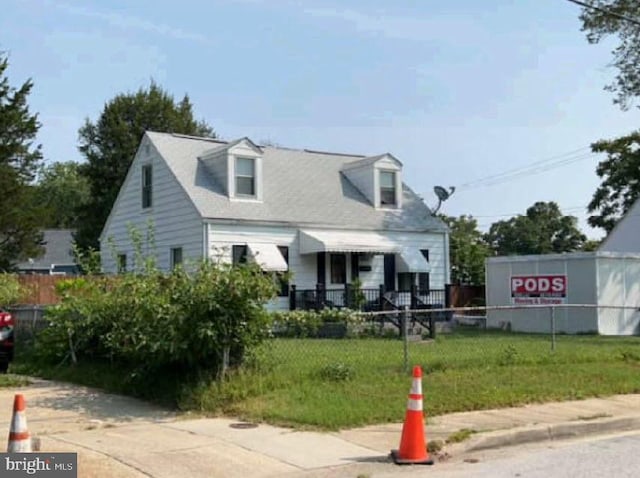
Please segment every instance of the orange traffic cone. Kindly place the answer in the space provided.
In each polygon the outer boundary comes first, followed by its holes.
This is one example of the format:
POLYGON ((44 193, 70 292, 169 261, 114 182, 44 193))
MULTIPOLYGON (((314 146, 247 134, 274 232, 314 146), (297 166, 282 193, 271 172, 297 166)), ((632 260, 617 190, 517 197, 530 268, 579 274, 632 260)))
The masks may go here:
POLYGON ((413 370, 413 375, 412 386, 409 395, 399 450, 391 450, 391 456, 396 464, 423 464, 432 465, 434 461, 429 458, 426 446, 423 415, 422 374, 421 366, 415 366, 413 370))
POLYGON ((7 453, 27 453, 32 452, 31 439, 28 429, 25 411, 25 400, 22 394, 15 394, 14 401, 13 414, 9 436, 7 453))

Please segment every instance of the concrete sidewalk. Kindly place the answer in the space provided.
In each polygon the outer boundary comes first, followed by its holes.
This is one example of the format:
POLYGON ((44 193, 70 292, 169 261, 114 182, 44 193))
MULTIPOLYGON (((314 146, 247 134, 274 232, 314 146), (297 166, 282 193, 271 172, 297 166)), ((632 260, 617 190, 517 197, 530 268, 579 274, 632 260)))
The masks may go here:
MULTIPOLYGON (((518 407, 457 413, 427 418, 426 435, 429 442, 440 442, 446 452, 465 453, 481 450, 541 441, 565 439, 592 434, 603 434, 636 430, 640 431, 640 394, 635 394, 571 401, 529 405, 518 407), (447 443, 451 436, 465 430, 470 431, 469 438, 459 443, 447 443)), ((402 424, 389 424, 342 431, 337 435, 350 442, 381 451, 396 447, 401 433, 402 424)))
MULTIPOLYGON (((408 475, 423 469, 418 467, 398 467, 388 460, 389 451, 399 446, 402 424, 387 424, 329 433, 297 431, 261 424, 253 424, 227 418, 190 418, 174 414, 137 400, 107 394, 86 388, 37 380, 33 384, 18 391, 27 398, 27 416, 31 433, 41 438, 43 451, 78 451, 81 477, 158 478, 182 476, 187 477, 339 477, 408 475)), ((531 442, 552 441, 593 434, 607 434, 640 429, 640 395, 624 395, 605 398, 452 414, 428 419, 426 429, 427 441, 441 443, 444 447, 432 456, 443 463, 469 456, 477 451, 531 442), (470 437, 459 443, 446 443, 451 437, 462 430, 472 431, 470 437)), ((19 390, 2 389, 0 393, 0 410, 5 410, 0 425, 8 430, 13 394, 19 390)))

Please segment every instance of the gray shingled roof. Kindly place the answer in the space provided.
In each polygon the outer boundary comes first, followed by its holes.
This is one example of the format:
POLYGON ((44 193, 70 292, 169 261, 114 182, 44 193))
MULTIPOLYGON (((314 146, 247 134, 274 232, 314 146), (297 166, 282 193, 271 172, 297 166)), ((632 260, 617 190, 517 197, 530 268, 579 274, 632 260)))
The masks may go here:
POLYGON ((371 157, 366 157, 362 159, 347 162, 343 167, 343 169, 348 169, 371 165, 375 163, 379 160, 383 158, 388 156, 392 158, 396 161, 401 165, 403 164, 399 160, 389 153, 385 153, 371 157))
POLYGON ((45 250, 44 255, 31 261, 27 261, 17 264, 18 269, 27 269, 31 270, 40 269, 49 269, 53 264, 62 265, 68 265, 75 264, 72 248, 73 246, 73 230, 65 229, 51 229, 47 230, 43 230, 43 246, 45 250))
POLYGON ((376 210, 363 195, 340 171, 345 164, 365 158, 363 156, 323 153, 266 146, 262 147, 264 199, 262 203, 230 201, 223 191, 222 186, 214 182, 197 157, 226 142, 164 133, 147 132, 148 136, 190 198, 204 219, 236 219, 252 221, 286 223, 302 226, 314 225, 341 228, 353 228, 373 230, 428 231, 443 231, 447 229, 443 222, 435 217, 419 197, 407 185, 403 186, 403 206, 401 210, 376 210))

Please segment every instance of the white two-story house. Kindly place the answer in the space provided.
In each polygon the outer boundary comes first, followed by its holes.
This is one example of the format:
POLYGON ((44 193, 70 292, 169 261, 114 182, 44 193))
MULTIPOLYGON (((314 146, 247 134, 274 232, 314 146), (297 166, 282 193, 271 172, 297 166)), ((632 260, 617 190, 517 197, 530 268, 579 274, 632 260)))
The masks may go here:
POLYGON ((402 163, 389 153, 371 157, 256 145, 248 137, 229 142, 174 134, 147 132, 144 136, 101 235, 102 267, 108 274, 133 268, 134 250, 128 230, 132 226, 144 234, 149 223, 153 224, 153 244, 143 252, 155 255, 158 266, 164 270, 206 257, 232 262, 255 261, 267 272, 290 271, 289 284, 284 284, 275 308, 286 309, 296 305, 295 299, 322 289, 333 305, 345 305, 343 291, 357 279, 363 289, 371 291, 373 301, 378 292, 419 290, 423 297, 430 291, 442 290, 449 281, 448 229, 403 181, 402 163))

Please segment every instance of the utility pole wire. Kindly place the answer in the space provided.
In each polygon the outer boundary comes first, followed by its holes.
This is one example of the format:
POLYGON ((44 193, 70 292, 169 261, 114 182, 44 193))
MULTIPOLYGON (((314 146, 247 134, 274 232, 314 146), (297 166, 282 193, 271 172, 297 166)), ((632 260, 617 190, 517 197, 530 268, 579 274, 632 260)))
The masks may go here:
POLYGON ((590 153, 576 154, 575 152, 532 163, 528 165, 513 169, 508 170, 504 172, 472 180, 456 187, 460 191, 482 187, 495 185, 500 183, 507 182, 517 179, 522 176, 538 174, 576 162, 595 157, 596 154, 590 153))
POLYGON ((579 0, 566 0, 575 4, 583 7, 589 9, 595 10, 605 14, 634 24, 640 26, 640 20, 635 19, 603 8, 583 2, 579 0))

